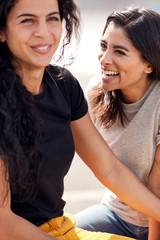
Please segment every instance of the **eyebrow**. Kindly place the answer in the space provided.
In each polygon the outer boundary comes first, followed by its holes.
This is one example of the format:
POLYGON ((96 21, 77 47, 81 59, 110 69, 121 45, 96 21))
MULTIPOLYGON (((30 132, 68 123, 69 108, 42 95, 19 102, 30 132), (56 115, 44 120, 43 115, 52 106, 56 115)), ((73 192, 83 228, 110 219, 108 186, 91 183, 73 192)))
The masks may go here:
MULTIPOLYGON (((18 16, 17 15, 17 19, 23 17, 34 17, 37 15, 27 13, 23 13, 25 14, 22 14, 18 16)), ((47 15, 48 16, 54 15, 58 14, 59 16, 59 12, 52 12, 47 15)))
POLYGON ((126 51, 129 52, 129 51, 126 47, 119 45, 114 45, 113 49, 114 47, 114 49, 118 48, 126 51))
MULTIPOLYGON (((113 47, 114 49, 118 48, 126 51, 129 52, 129 51, 126 47, 119 45, 114 45, 113 47)), ((106 41, 101 39, 101 43, 102 41, 106 46, 107 44, 107 42, 106 41)))

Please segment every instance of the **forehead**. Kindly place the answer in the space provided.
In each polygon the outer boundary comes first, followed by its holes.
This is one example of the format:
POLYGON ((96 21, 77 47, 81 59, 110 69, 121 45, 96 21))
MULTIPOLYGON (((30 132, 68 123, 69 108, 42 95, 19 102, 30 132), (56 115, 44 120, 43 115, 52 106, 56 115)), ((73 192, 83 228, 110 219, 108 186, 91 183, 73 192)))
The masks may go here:
POLYGON ((14 16, 25 13, 28 13, 36 15, 41 15, 46 14, 52 12, 59 12, 58 1, 56 0, 18 0, 14 6, 11 10, 9 14, 10 16, 14 16))
POLYGON ((111 43, 116 44, 116 45, 121 43, 122 46, 122 43, 125 44, 132 46, 133 46, 132 42, 127 35, 125 31, 122 27, 118 26, 117 26, 113 23, 111 22, 106 29, 104 35, 103 34, 102 39, 109 43, 111 43))

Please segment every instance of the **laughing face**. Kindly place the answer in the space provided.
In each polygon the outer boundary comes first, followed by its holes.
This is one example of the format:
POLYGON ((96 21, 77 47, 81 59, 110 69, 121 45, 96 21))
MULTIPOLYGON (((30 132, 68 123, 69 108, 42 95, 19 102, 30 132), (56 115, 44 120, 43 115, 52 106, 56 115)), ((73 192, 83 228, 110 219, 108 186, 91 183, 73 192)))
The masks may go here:
POLYGON ((139 100, 145 92, 151 84, 151 80, 148 79, 148 75, 152 70, 149 63, 145 61, 142 57, 140 52, 135 48, 131 41, 127 36, 123 28, 115 26, 114 23, 110 23, 107 28, 101 40, 101 48, 99 54, 99 60, 101 65, 102 77, 102 86, 105 91, 110 91, 120 89, 125 100, 133 97, 134 95, 135 101, 139 100))
POLYGON ((12 54, 13 63, 19 65, 24 69, 32 70, 32 68, 43 68, 49 64, 58 46, 60 41, 62 28, 62 24, 60 18, 59 9, 57 0, 19 0, 14 6, 11 10, 8 16, 6 29, 1 35, 1 41, 6 41, 9 48, 12 54))

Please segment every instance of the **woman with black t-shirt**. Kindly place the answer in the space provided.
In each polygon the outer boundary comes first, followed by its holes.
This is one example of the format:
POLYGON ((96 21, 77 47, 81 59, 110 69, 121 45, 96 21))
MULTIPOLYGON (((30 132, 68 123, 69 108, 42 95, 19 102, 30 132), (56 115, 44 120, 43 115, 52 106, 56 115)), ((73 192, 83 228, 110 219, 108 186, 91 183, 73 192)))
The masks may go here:
POLYGON ((50 62, 59 45, 62 31, 62 21, 65 21, 65 37, 63 42, 62 53, 66 45, 70 44, 73 32, 78 33, 79 22, 76 11, 76 7, 73 0, 0 0, 0 154, 1 158, 0 165, 0 226, 1 240, 27 240, 32 239, 36 240, 67 239, 126 239, 116 235, 88 232, 74 227, 74 219, 72 215, 63 215, 63 208, 65 203, 62 199, 63 191, 63 180, 68 171, 74 155, 75 150, 103 184, 117 194, 124 202, 154 218, 160 221, 160 200, 151 193, 126 166, 121 163, 114 155, 93 125, 87 112, 87 104, 78 81, 72 76, 70 72, 57 66, 49 66, 50 62))

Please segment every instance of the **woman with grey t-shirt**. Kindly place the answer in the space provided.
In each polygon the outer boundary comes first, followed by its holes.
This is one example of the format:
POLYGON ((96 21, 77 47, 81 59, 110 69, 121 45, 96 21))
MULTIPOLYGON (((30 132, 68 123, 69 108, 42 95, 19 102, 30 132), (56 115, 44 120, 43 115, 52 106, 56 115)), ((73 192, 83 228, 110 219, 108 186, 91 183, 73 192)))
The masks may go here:
MULTIPOLYGON (((148 177, 150 188, 160 197, 158 190, 160 182, 160 170, 157 163, 160 162, 160 119, 160 36, 160 15, 152 10, 140 8, 130 8, 120 12, 114 12, 108 17, 100 43, 99 59, 101 66, 101 77, 93 78, 88 87, 88 99, 90 107, 90 114, 95 124, 102 135, 117 157, 131 169, 146 186, 148 183, 148 177)), ((132 208, 123 202, 112 192, 106 189, 105 195, 101 203, 85 210, 76 215, 77 226, 88 230, 114 233, 142 240, 148 240, 148 217, 132 208)), ((160 224, 150 218, 150 224, 149 239, 160 239, 160 224)))

